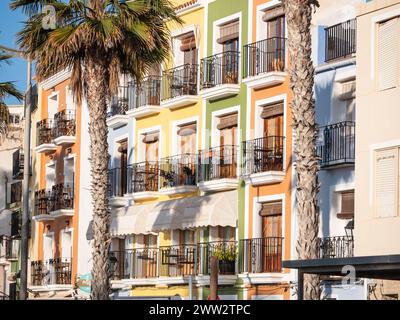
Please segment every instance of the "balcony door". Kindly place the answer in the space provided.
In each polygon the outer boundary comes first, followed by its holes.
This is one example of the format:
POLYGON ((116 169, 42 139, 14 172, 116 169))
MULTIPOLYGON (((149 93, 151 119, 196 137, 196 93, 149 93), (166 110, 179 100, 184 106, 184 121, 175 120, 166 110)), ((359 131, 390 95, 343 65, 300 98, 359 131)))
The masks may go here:
POLYGON ((237 134, 238 114, 236 113, 224 116, 222 116, 218 125, 220 145, 219 154, 219 174, 220 178, 232 178, 236 177, 237 162, 236 155, 237 134))
POLYGON ((282 201, 276 201, 272 202, 268 202, 262 203, 260 213, 262 220, 262 238, 261 243, 262 249, 262 253, 261 257, 262 261, 262 272, 279 272, 281 268, 282 252, 282 201))
POLYGON ((216 40, 222 47, 222 57, 218 58, 216 64, 216 68, 221 68, 222 74, 222 84, 237 83, 238 77, 239 51, 239 20, 235 20, 224 25, 220 26, 220 37, 216 40))
POLYGON ((258 160, 261 165, 261 171, 281 171, 283 168, 282 160, 283 154, 283 147, 284 125, 283 102, 279 102, 271 105, 264 106, 260 116, 263 120, 263 132, 262 151, 256 154, 255 159, 258 160))
POLYGON ((172 171, 178 175, 178 184, 193 185, 195 184, 195 180, 196 172, 195 174, 196 166, 195 158, 196 152, 196 145, 197 131, 196 122, 192 122, 178 126, 177 134, 178 144, 178 158, 175 163, 172 164, 173 168, 172 171))
POLYGON ((42 279, 42 285, 50 284, 54 284, 55 276, 54 267, 53 263, 50 263, 53 258, 54 260, 54 250, 55 246, 54 239, 54 235, 51 231, 51 233, 47 233, 43 235, 43 264, 44 264, 41 276, 42 276, 41 281, 42 279))
POLYGON ((127 170, 128 164, 127 145, 127 141, 126 139, 121 141, 118 144, 119 146, 117 150, 118 151, 118 155, 120 166, 120 172, 118 184, 118 194, 121 196, 127 193, 127 170))
POLYGON ((265 12, 262 19, 266 24, 266 38, 268 39, 262 56, 264 61, 262 61, 263 65, 267 66, 267 70, 274 71, 282 71, 284 66, 285 50, 285 40, 284 42, 285 34, 285 19, 284 12, 282 6, 278 6, 269 10, 265 12))

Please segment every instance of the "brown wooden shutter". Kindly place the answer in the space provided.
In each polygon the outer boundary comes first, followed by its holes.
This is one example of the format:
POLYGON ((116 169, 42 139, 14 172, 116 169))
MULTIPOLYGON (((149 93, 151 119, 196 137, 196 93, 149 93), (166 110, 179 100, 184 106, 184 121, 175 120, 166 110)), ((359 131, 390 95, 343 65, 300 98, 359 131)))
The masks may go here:
POLYGON ((284 106, 283 107, 283 102, 280 102, 276 103, 264 106, 262 111, 261 114, 261 118, 263 118, 263 119, 283 114, 284 106))
POLYGON ((125 141, 121 141, 119 144, 120 146, 118 148, 118 152, 123 153, 121 152, 126 152, 127 150, 127 140, 123 140, 125 141))
POLYGON ((336 215, 340 219, 350 219, 354 217, 354 190, 351 191, 341 192, 341 212, 336 215))
POLYGON ((181 39, 181 43, 180 50, 182 51, 186 51, 196 49, 196 44, 195 37, 193 33, 190 33, 190 35, 181 39))
POLYGON ((267 22, 276 18, 284 15, 284 10, 282 6, 278 6, 278 7, 273 8, 265 12, 262 18, 263 21, 266 22, 267 22))
POLYGON ((222 44, 230 40, 236 39, 239 38, 239 19, 235 21, 231 22, 224 25, 220 26, 220 37, 217 39, 217 43, 222 44))
POLYGON ((196 133, 196 123, 189 123, 191 124, 187 124, 180 126, 179 127, 177 134, 180 136, 189 136, 196 133))
POLYGON ((235 114, 225 115, 227 116, 220 117, 220 121, 218 125, 217 124, 217 129, 221 130, 233 127, 236 127, 238 123, 238 115, 236 112, 235 114))
POLYGON ((160 139, 159 138, 158 132, 156 133, 151 133, 145 134, 143 139, 143 143, 148 144, 156 142, 160 139))
POLYGON ((271 202, 265 202, 261 204, 261 208, 259 212, 260 217, 261 216, 265 216, 282 215, 282 201, 275 201, 271 202))

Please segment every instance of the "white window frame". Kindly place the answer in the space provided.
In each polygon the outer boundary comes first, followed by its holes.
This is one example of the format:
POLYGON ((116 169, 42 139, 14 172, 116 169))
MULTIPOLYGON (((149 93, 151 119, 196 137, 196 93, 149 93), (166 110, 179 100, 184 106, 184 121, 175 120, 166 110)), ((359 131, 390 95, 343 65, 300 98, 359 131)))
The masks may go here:
POLYGON ((195 116, 193 117, 185 118, 180 120, 174 121, 171 125, 171 129, 170 136, 173 138, 172 143, 170 147, 171 149, 171 155, 178 155, 178 148, 179 150, 178 141, 178 133, 177 135, 178 127, 180 126, 195 122, 196 124, 196 138, 195 153, 197 153, 199 146, 198 140, 199 134, 199 116, 195 116))

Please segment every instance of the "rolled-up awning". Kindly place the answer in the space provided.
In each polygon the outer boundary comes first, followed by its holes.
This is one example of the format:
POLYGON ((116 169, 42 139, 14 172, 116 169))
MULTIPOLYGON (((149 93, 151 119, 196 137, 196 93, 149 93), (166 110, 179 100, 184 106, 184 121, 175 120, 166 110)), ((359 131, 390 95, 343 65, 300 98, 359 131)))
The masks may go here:
POLYGON ((186 198, 161 202, 154 204, 148 222, 146 229, 153 232, 157 232, 165 230, 196 228, 210 226, 225 226, 236 227, 238 214, 237 201, 237 191, 228 191, 206 196, 186 198))
POLYGON ((150 217, 153 210, 154 205, 150 204, 145 205, 136 205, 120 208, 115 211, 112 215, 111 221, 110 232, 111 236, 122 236, 132 234, 148 234, 153 233, 146 228, 147 224, 148 225, 147 221, 150 217))

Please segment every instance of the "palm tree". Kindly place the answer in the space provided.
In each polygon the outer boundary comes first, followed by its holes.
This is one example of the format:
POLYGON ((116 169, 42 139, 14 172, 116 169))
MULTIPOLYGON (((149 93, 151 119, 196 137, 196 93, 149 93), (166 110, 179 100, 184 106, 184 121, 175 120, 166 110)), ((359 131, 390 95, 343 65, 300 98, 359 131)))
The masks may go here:
MULTIPOLYGON (((22 93, 16 88, 13 82, 7 81, 9 82, 0 82, 0 143, 2 139, 3 139, 7 132, 9 120, 9 113, 8 108, 5 102, 5 98, 10 97, 14 97, 21 101, 23 97, 22 93)), ((13 57, 11 54, 7 54, 4 50, 0 50, 0 63, 4 63, 9 64, 10 62, 9 60, 13 57)))
MULTIPOLYGON (((311 57, 311 35, 310 30, 312 10, 319 5, 317 0, 282 0, 287 23, 288 35, 288 45, 290 61, 289 73, 290 79, 290 85, 293 95, 291 106, 295 139, 296 175, 297 179, 296 194, 298 218, 298 237, 296 248, 299 259, 314 259, 318 257, 318 242, 319 220, 318 194, 319 190, 318 174, 319 166, 316 154, 316 141, 318 133, 318 129, 315 119, 315 109, 313 96, 314 74, 314 69, 311 57)), ((304 298, 319 300, 320 296, 319 275, 304 275, 304 298)))
POLYGON ((67 0, 13 0, 9 6, 13 9, 21 8, 28 16, 28 21, 18 35, 18 42, 22 50, 36 61, 36 71, 38 82, 61 70, 71 69, 71 86, 76 102, 80 104, 83 97, 87 100, 90 120, 89 124, 91 176, 91 191, 93 207, 93 264, 92 299, 109 299, 110 287, 110 265, 109 256, 110 236, 109 232, 110 218, 107 194, 108 178, 106 174, 109 160, 107 139, 108 129, 106 124, 107 102, 112 94, 116 92, 121 74, 129 74, 139 81, 153 63, 160 63, 166 59, 170 50, 170 34, 166 25, 167 21, 181 22, 169 0, 67 0), (53 29, 44 30, 42 26, 43 16, 42 7, 50 3, 55 10, 57 24, 53 29))

